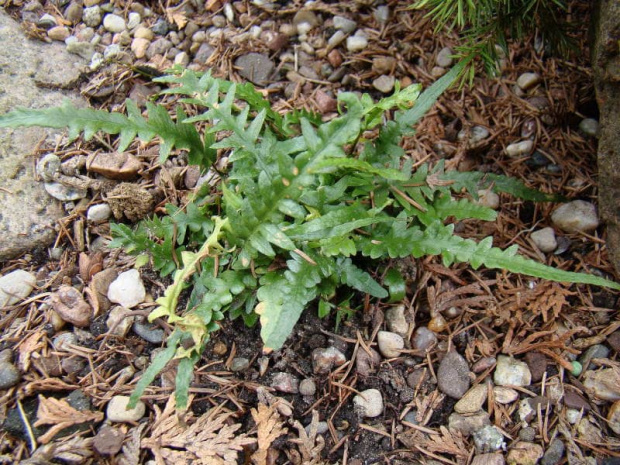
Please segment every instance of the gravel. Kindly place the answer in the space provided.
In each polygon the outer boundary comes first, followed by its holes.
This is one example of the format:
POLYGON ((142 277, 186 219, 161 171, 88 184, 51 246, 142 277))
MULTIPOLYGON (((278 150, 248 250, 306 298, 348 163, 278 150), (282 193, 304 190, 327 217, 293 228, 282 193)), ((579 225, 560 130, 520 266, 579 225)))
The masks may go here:
POLYGON ((271 383, 271 387, 275 389, 280 392, 292 394, 295 394, 299 392, 299 379, 289 373, 283 372, 278 372, 273 375, 271 383))
POLYGON ((317 348, 312 353, 312 360, 314 373, 323 374, 330 372, 332 368, 340 366, 346 362, 346 357, 340 350, 334 347, 329 347, 327 348, 317 348))
POLYGON ((570 233, 581 232, 592 232, 599 226, 600 222, 595 205, 589 202, 582 200, 575 200, 561 205, 552 213, 551 218, 554 225, 562 230, 570 233))
POLYGON ((316 392, 316 384, 313 380, 308 378, 301 381, 299 385, 299 393, 305 396, 313 396, 316 392))
POLYGON ((238 74, 245 79, 258 85, 265 85, 270 78, 275 68, 273 61, 266 55, 258 53, 249 53, 238 57, 235 61, 235 66, 238 67, 238 74))
POLYGON ((565 446, 563 442, 559 439, 555 437, 549 444, 545 452, 540 465, 557 465, 562 459, 564 455, 565 451, 565 446))
POLYGON ((558 244, 555 235, 554 229, 550 227, 548 227, 532 232, 530 237, 538 249, 543 252, 548 253, 552 252, 557 249, 558 244))
POLYGON ((445 394, 453 398, 458 399, 462 398, 469 388, 470 384, 469 367, 465 359, 455 351, 451 351, 445 355, 441 362, 437 371, 437 380, 439 389, 445 394))
POLYGON ((71 286, 64 285, 59 288, 57 292, 52 295, 50 299, 52 307, 62 320, 79 327, 85 327, 89 325, 93 315, 93 311, 89 304, 84 299, 81 293, 71 286))
POLYGON ((409 331, 409 324, 406 319, 405 315, 406 307, 403 305, 397 305, 399 306, 390 307, 385 313, 385 321, 389 331, 398 334, 403 337, 407 335, 409 331))
POLYGON ((480 412, 469 415, 464 415, 457 413, 451 414, 448 419, 448 430, 460 433, 464 436, 467 437, 477 431, 481 430, 485 426, 490 425, 490 419, 488 413, 484 412, 480 412))
POLYGON ((236 357, 232 359, 231 363, 230 368, 232 372, 239 372, 244 371, 249 368, 250 364, 250 360, 246 358, 242 357, 236 357))
POLYGON ((116 395, 111 398, 107 406, 106 412, 106 416, 108 420, 115 423, 132 422, 137 422, 146 414, 146 406, 142 401, 138 401, 135 408, 129 410, 127 407, 129 403, 129 397, 127 396, 116 395))
POLYGON ((536 73, 527 72, 520 75, 517 80, 517 86, 523 90, 527 90, 533 87, 538 84, 541 80, 541 76, 536 73))
POLYGON ((435 61, 438 66, 444 68, 448 68, 453 65, 453 60, 452 56, 454 52, 448 47, 443 47, 438 53, 435 61))
POLYGON ((126 29, 126 24, 125 20, 121 17, 117 15, 113 14, 107 14, 103 19, 103 25, 105 29, 109 32, 116 33, 120 33, 126 29))
POLYGON ((34 275, 24 270, 15 270, 1 277, 0 278, 0 308, 16 304, 27 297, 32 291, 36 283, 36 279, 34 275))
POLYGON ((8 389, 18 384, 21 379, 21 374, 19 370, 16 366, 9 362, 5 361, 0 362, 0 390, 8 389))
POLYGON ((134 333, 143 339, 153 344, 161 344, 165 337, 164 330, 153 324, 144 322, 140 320, 136 320, 132 326, 132 329, 134 333))
POLYGON ((398 334, 392 332, 384 331, 379 331, 377 335, 378 348, 380 353, 386 358, 394 358, 400 355, 401 351, 404 347, 404 341, 403 337, 398 334))
POLYGON ((139 271, 135 269, 132 269, 119 274, 117 278, 110 284, 107 294, 108 299, 112 302, 116 303, 126 308, 130 309, 145 301, 146 295, 146 291, 141 278, 139 271))
POLYGON ((488 387, 484 384, 478 384, 467 391, 459 401, 455 404, 454 408, 455 412, 462 414, 470 414, 478 412, 484 404, 487 398, 488 387))
POLYGON ((413 338, 412 345, 415 350, 419 350, 424 351, 429 350, 437 344, 437 335, 432 331, 426 327, 423 326, 416 329, 414 333, 413 338))
POLYGON ((368 45, 368 40, 365 36, 361 35, 357 35, 358 34, 351 36, 347 38, 346 45, 348 51, 353 53, 363 51, 368 45))
POLYGON ((473 437, 477 453, 488 453, 497 451, 505 447, 504 436, 496 426, 488 425, 473 433, 473 437))
POLYGON ((93 223, 98 223, 103 222, 109 219, 111 215, 111 209, 108 204, 97 204, 90 207, 87 211, 87 220, 93 223))
POLYGON ((376 389, 368 389, 361 392, 353 398, 353 403, 363 417, 372 418, 382 415, 384 406, 383 403, 383 397, 380 391, 376 389))
POLYGON ((497 365, 494 374, 494 381, 496 385, 503 386, 528 386, 531 382, 531 373, 527 364, 508 356, 500 355, 497 359, 497 365))
POLYGON ((383 75, 373 80, 373 87, 377 90, 383 93, 390 93, 394 89, 395 81, 394 76, 383 75))
POLYGON ((510 157, 517 157, 527 155, 531 153, 534 148, 534 142, 530 140, 521 141, 509 144, 506 148, 506 154, 510 157))
POLYGON ((597 120, 590 118, 586 118, 581 121, 579 125, 579 129, 585 134, 592 137, 597 137, 599 132, 599 124, 597 120))

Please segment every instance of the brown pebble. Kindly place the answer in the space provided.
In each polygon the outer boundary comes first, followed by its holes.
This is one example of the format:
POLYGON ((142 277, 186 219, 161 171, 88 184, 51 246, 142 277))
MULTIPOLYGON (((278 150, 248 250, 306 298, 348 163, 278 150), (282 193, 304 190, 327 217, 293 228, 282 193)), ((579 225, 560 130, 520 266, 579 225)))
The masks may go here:
POLYGON ((103 426, 94 438, 93 443, 94 448, 102 455, 116 455, 121 450, 125 435, 123 432, 116 428, 108 426, 103 426))
POLYGON ((216 342, 213 348, 213 353, 220 356, 226 354, 227 350, 227 345, 222 342, 216 342))
POLYGON ((474 363, 472 367, 472 371, 477 374, 482 372, 492 367, 496 364, 496 358, 494 357, 483 357, 474 363))
POLYGON ((584 397, 577 393, 573 391, 567 390, 564 395, 563 400, 566 407, 578 410, 584 409, 584 411, 589 411, 591 408, 588 402, 584 397))
POLYGON ((343 61, 342 55, 340 53, 337 49, 333 49, 328 53, 327 57, 328 61, 333 68, 335 69, 340 67, 343 61))
POLYGON ((324 114, 326 113, 330 113, 335 111, 337 107, 337 101, 332 97, 322 90, 318 90, 315 95, 315 99, 319 112, 324 114))
POLYGON ((52 307, 57 314, 65 321, 79 327, 83 327, 88 326, 93 315, 93 311, 89 304, 85 301, 81 293, 71 286, 62 285, 56 293, 52 294, 50 299, 52 307))
POLYGON ((549 362, 548 358, 544 355, 538 352, 528 352, 525 357, 525 361, 529 368, 531 373, 531 378, 532 382, 537 382, 541 381, 547 368, 549 362))
POLYGON ((370 354, 363 349, 360 348, 357 353, 356 358, 356 369, 357 373, 363 376, 367 376, 375 372, 377 367, 379 367, 382 359, 379 353, 375 349, 370 349, 370 354))
POLYGON ((620 353, 620 331, 616 331, 607 337, 607 342, 615 352, 620 353))

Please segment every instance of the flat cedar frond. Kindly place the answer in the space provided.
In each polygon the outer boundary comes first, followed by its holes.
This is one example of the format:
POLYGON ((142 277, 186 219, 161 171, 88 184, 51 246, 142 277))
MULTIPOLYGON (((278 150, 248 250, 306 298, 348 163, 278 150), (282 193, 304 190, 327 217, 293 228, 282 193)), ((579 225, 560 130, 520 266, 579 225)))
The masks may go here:
POLYGON ((267 465, 267 458, 268 452, 273 441, 287 432, 283 424, 279 414, 275 406, 268 406, 260 402, 257 409, 252 409, 251 414, 256 424, 258 449, 251 456, 252 462, 257 465, 267 465))
POLYGON ((74 425, 89 422, 100 422, 103 418, 103 412, 79 411, 69 405, 67 401, 63 399, 47 398, 39 394, 39 404, 37 412, 37 420, 34 424, 35 427, 46 425, 53 425, 45 434, 38 439, 43 445, 47 443, 59 432, 65 428, 74 425))
POLYGON ((420 448, 425 449, 431 452, 436 453, 447 454, 453 456, 457 464, 461 465, 465 465, 469 456, 469 449, 463 438, 460 434, 450 432, 445 426, 441 426, 439 434, 433 435, 421 435, 420 441, 418 444, 420 448))
POLYGON ((68 439, 64 438, 60 440, 42 446, 36 449, 29 459, 20 461, 20 465, 45 465, 55 463, 51 460, 61 460, 68 463, 84 463, 94 455, 93 446, 93 437, 87 438, 78 436, 68 439))
POLYGON ((122 447, 121 454, 117 457, 118 465, 140 465, 140 454, 141 450, 140 446, 142 434, 148 423, 142 423, 138 426, 133 428, 126 434, 126 438, 122 447))
POLYGON ((192 413, 188 413, 182 422, 175 411, 174 397, 171 397, 162 412, 155 406, 156 417, 149 437, 145 438, 141 441, 141 447, 152 451, 159 463, 170 465, 196 464, 211 465, 235 463, 239 452, 245 447, 256 442, 255 438, 251 438, 244 434, 235 434, 242 424, 229 424, 228 420, 233 414, 216 408, 195 419, 192 413))
POLYGON ((289 459, 296 465, 327 465, 329 464, 321 459, 321 453, 325 446, 324 438, 318 432, 319 415, 317 410, 313 410, 312 415, 312 420, 309 426, 309 432, 296 420, 293 425, 298 430, 298 438, 289 440, 289 442, 297 446, 298 453, 291 453, 295 451, 290 450, 289 459))

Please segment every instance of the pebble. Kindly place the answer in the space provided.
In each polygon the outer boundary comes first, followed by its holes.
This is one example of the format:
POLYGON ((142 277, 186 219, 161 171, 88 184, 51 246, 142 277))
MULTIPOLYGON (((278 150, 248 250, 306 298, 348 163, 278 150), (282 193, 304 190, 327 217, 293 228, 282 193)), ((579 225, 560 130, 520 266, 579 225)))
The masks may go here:
POLYGON ((531 233, 531 238, 534 243, 539 250, 545 253, 550 253, 557 249, 558 244, 555 236, 555 232, 553 228, 549 227, 544 228, 531 233))
POLYGON ((146 293, 139 271, 135 269, 131 269, 120 274, 118 276, 110 285, 108 289, 107 296, 110 301, 118 304, 128 309, 130 309, 145 301, 146 293))
POLYGON ((112 456, 117 454, 121 450, 125 436, 125 434, 121 430, 104 424, 93 439, 93 447, 99 454, 112 456))
POLYGON ((588 402, 584 397, 577 393, 571 390, 567 390, 564 395, 563 400, 565 406, 570 409, 589 411, 591 408, 588 402))
POLYGON ((343 365, 346 361, 346 357, 341 351, 334 347, 329 347, 327 348, 318 348, 312 351, 312 360, 314 373, 321 374, 329 373, 334 368, 343 365))
POLYGON ((88 208, 87 213, 87 220, 94 223, 99 223, 105 221, 110 218, 111 214, 111 209, 108 204, 104 203, 102 204, 97 204, 92 206, 88 208))
POLYGON ((332 35, 328 40, 327 44, 329 48, 334 48, 341 44, 345 39, 346 35, 343 31, 337 30, 332 35))
POLYGON ((132 30, 139 26, 142 20, 141 16, 139 13, 135 12, 130 12, 128 16, 127 27, 127 29, 132 30))
POLYGON ((27 297, 32 291, 36 284, 36 277, 32 274, 24 270, 15 270, 1 277, 0 278, 0 308, 16 304, 27 297))
POLYGON ((589 136, 596 137, 598 134, 599 128, 599 124, 597 120, 590 118, 586 118, 581 121, 579 125, 579 129, 585 134, 589 136))
POLYGON ((620 352, 620 331, 616 331, 608 336, 606 341, 615 352, 620 352))
POLYGON ((504 405, 509 404, 516 401, 519 397, 519 393, 514 389, 508 388, 501 386, 495 386, 493 389, 494 400, 498 403, 504 405))
POLYGON ((363 51, 368 45, 368 39, 361 35, 355 35, 347 38, 346 45, 348 51, 353 53, 363 51))
POLYGON ((525 355, 525 360, 530 370, 533 383, 541 381, 547 369, 548 364, 550 360, 544 355, 539 352, 533 351, 529 352, 525 355))
MULTIPOLYGON (((95 45, 88 42, 84 42, 72 41, 67 44, 66 50, 70 53, 76 54, 86 60, 91 60, 95 52, 95 45)), ((86 196, 86 190, 76 189, 78 188, 70 189, 67 188, 66 191, 83 192, 83 196, 74 198, 71 200, 76 200, 82 198, 86 196)), ((50 195, 53 195, 48 188, 46 183, 46 189, 50 195)), ((70 37, 65 41, 67 42, 71 37, 70 37)))
POLYGON ((86 197, 87 193, 87 189, 70 186, 66 186, 63 184, 56 182, 47 182, 43 184, 47 193, 51 196, 56 199, 64 202, 68 202, 78 200, 86 197))
POLYGON ((205 42, 201 44, 195 54, 194 59, 195 62, 201 64, 205 63, 211 57, 215 50, 211 45, 205 42))
POLYGON ((390 73, 396 65, 397 62, 395 58, 390 56, 381 56, 373 58, 372 67, 373 71, 378 74, 383 74, 390 73))
POLYGON ((478 199, 477 203, 482 206, 484 206, 495 210, 499 208, 500 202, 500 198, 498 194, 489 189, 478 190, 478 199))
POLYGON ((524 73, 519 76, 516 83, 519 88, 523 90, 527 90, 539 83, 541 80, 541 76, 536 73, 531 73, 527 72, 529 73, 524 73))
POLYGON ((59 174, 61 167, 61 162, 60 158, 56 155, 52 153, 45 154, 45 156, 41 158, 37 164, 36 169, 37 174, 45 181, 49 182, 54 180, 55 177, 59 174))
POLYGON ((534 428, 530 427, 525 427, 519 430, 518 437, 519 439, 524 441, 531 442, 535 440, 536 436, 536 431, 534 428))
POLYGON ((64 15, 66 20, 72 25, 75 25, 81 21, 83 16, 83 9, 81 3, 75 2, 71 2, 65 11, 64 15))
POLYGON ((594 369, 594 364, 590 363, 592 359, 603 359, 609 357, 610 349, 605 346, 601 344, 595 344, 587 349, 579 358, 579 361, 583 367, 584 370, 594 369))
POLYGON ((466 360, 459 354, 455 351, 451 351, 446 354, 442 360, 437 371, 438 388, 445 394, 456 399, 460 399, 466 393, 470 386, 469 367, 466 360))
POLYGON ((101 9, 97 4, 95 6, 84 8, 83 13, 83 22, 89 27, 94 28, 98 27, 101 23, 102 19, 102 13, 101 9))
POLYGON ((478 384, 465 393, 461 399, 454 405, 454 411, 461 414, 469 414, 474 413, 480 410, 486 401, 488 389, 486 384, 478 384))
POLYGON ((350 34, 355 30, 357 26, 356 22, 348 18, 341 16, 337 15, 333 17, 333 27, 341 31, 346 34, 350 34))
POLYGON ((143 38, 133 38, 131 45, 131 50, 138 59, 144 58, 146 56, 146 52, 150 44, 150 40, 143 38))
POLYGON ((299 392, 299 379, 289 373, 283 372, 279 372, 274 374, 272 379, 271 386, 278 391, 285 393, 295 394, 299 392))
POLYGON ((146 406, 142 401, 138 401, 135 408, 131 409, 127 409, 130 397, 118 395, 112 397, 107 405, 106 414, 108 420, 118 423, 127 422, 137 422, 146 414, 146 406))
POLYGON ((562 459, 564 455, 565 451, 565 444, 558 438, 554 438, 549 444, 545 452, 541 462, 542 465, 557 465, 562 459))
POLYGON ((123 317, 126 315, 127 309, 121 306, 114 306, 110 311, 107 317, 106 321, 106 325, 111 334, 116 336, 123 337, 127 334, 132 325, 134 321, 135 317, 131 316, 123 317))
POLYGON ((432 331, 426 327, 420 327, 415 330, 413 337, 412 346, 416 350, 426 351, 430 349, 436 345, 438 340, 436 334, 432 331))
POLYGON ((330 113, 336 111, 337 107, 337 100, 330 95, 325 92, 321 90, 318 90, 315 95, 315 100, 317 104, 317 108, 321 114, 330 113))
POLYGON ((301 381, 299 385, 299 393, 305 396, 313 396, 316 392, 316 384, 313 380, 308 378, 301 381))
POLYGON ((497 359, 497 363, 494 375, 494 381, 496 385, 503 386, 528 386, 531 382, 531 373, 526 363, 515 359, 509 356, 499 355, 497 359))
POLYGON ((57 351, 68 351, 72 348, 68 347, 71 345, 78 345, 78 341, 77 336, 73 333, 69 332, 65 332, 58 335, 53 338, 52 344, 57 351))
POLYGON ((543 448, 538 444, 522 441, 518 441, 517 443, 513 444, 507 454, 506 459, 508 465, 535 465, 543 456, 543 448))
POLYGON ((159 38, 152 42, 148 47, 146 51, 146 58, 149 60, 158 55, 165 56, 168 51, 172 48, 172 42, 164 38, 159 38))
POLYGON ((573 409, 567 408, 565 411, 566 420, 571 424, 573 425, 578 423, 581 419, 584 413, 580 410, 573 409))
POLYGON ((61 360, 61 367, 66 374, 80 373, 87 365, 87 361, 81 357, 77 356, 70 356, 68 357, 63 357, 61 360))
POLYGON ((616 401, 620 400, 620 371, 612 368, 609 368, 596 371, 587 371, 584 375, 582 381, 590 396, 593 396, 599 399, 611 401, 616 401))
POLYGON ((448 419, 448 430, 460 433, 465 437, 469 436, 475 432, 480 430, 484 427, 491 424, 489 416, 487 412, 480 412, 470 415, 464 415, 457 413, 451 414, 448 419))
POLYGON ((394 89, 395 81, 395 77, 393 76, 383 75, 373 80, 372 84, 375 89, 383 93, 390 93, 394 89))
POLYGON ((58 25, 56 19, 51 15, 46 13, 36 22, 37 26, 43 29, 48 30, 58 25))
POLYGON ((169 30, 169 25, 167 21, 162 18, 161 18, 156 21, 156 22, 151 28, 151 29, 155 34, 160 35, 162 36, 167 34, 169 30))
POLYGON ((406 307, 403 305, 399 305, 397 306, 391 307, 386 311, 385 316, 385 321, 387 326, 390 331, 400 335, 405 338, 408 333, 409 329, 409 325, 406 319, 405 314, 406 307))
POLYGON ((253 83, 259 85, 265 85, 269 79, 275 67, 274 63, 267 55, 256 53, 249 53, 238 57, 235 61, 235 65, 238 69, 238 72, 240 76, 253 83))
POLYGON ((394 358, 400 355, 401 351, 404 347, 404 340, 402 336, 393 332, 383 331, 379 331, 377 335, 378 348, 380 353, 386 358, 394 358))
POLYGON ((154 34, 152 30, 146 27, 142 26, 141 26, 137 28, 136 29, 133 34, 134 38, 139 38, 146 39, 150 41, 154 39, 154 34))
POLYGON ((488 454, 482 454, 474 456, 471 465, 505 465, 505 459, 501 453, 490 453, 488 454))
POLYGON ((76 289, 67 285, 62 285, 50 298, 52 307, 57 314, 65 321, 79 327, 84 327, 88 326, 93 315, 93 311, 89 304, 84 299, 81 293, 76 289))
POLYGON ((508 145, 505 150, 507 155, 510 157, 516 157, 525 155, 529 155, 532 151, 534 147, 534 142, 530 140, 525 140, 519 142, 513 143, 508 145))
POLYGON ((13 359, 13 353, 11 349, 5 349, 1 351, 0 352, 0 363, 12 363, 13 359))
POLYGON ((452 57, 453 53, 452 49, 448 47, 444 47, 438 53, 435 61, 437 65, 443 68, 449 68, 453 63, 453 59, 452 57))
POLYGON ((311 26, 311 28, 318 26, 320 23, 318 16, 311 10, 307 10, 303 9, 298 11, 297 11, 293 18, 293 24, 299 28, 300 24, 306 23, 311 26))
POLYGON ((120 16, 113 14, 107 14, 103 19, 103 25, 105 29, 109 32, 116 33, 120 33, 126 29, 126 23, 124 19, 120 16))
MULTIPOLYGON (((230 368, 232 372, 239 372, 244 371, 249 368, 250 364, 250 360, 246 358, 242 357, 236 357, 232 359, 230 368)), ((214 348, 214 352, 220 352, 221 350, 216 351, 214 348)), ((225 352, 225 351, 221 354, 222 356, 225 352)), ((225 344, 224 347, 225 349, 225 344)))
POLYGON ((120 44, 110 44, 104 49, 103 58, 106 60, 113 60, 121 56, 122 52, 120 44))
POLYGON ((600 225, 599 220, 595 205, 589 202, 582 200, 575 200, 559 206, 552 214, 551 217, 553 224, 564 231, 571 233, 580 232, 590 232, 595 230, 600 225))
POLYGON ((163 342, 165 335, 164 330, 160 328, 153 324, 144 322, 136 319, 132 327, 133 332, 140 337, 150 343, 155 344, 160 344, 163 342))
POLYGON ((357 373, 363 376, 367 376, 375 372, 377 367, 379 366, 382 360, 381 355, 374 349, 370 348, 370 354, 363 349, 358 350, 356 357, 356 369, 357 373))
POLYGON ((67 39, 68 36, 69 38, 70 33, 68 28, 64 26, 56 26, 51 28, 47 31, 47 33, 48 37, 53 40, 59 41, 63 41, 67 39))
POLYGON ((8 389, 18 384, 21 379, 21 374, 16 366, 11 363, 7 361, 2 361, 0 364, 0 390, 8 389))
POLYGON ((496 426, 488 425, 473 433, 473 437, 477 453, 489 453, 497 451, 505 447, 504 436, 496 426))
POLYGON ((496 364, 496 357, 482 357, 474 363, 472 367, 472 371, 477 374, 482 372, 492 367, 496 364))
POLYGON ((381 25, 387 23, 389 19, 390 15, 390 11, 388 6, 386 5, 381 5, 377 6, 373 13, 374 18, 379 25, 381 25))
POLYGON ((620 401, 616 401, 611 407, 607 415, 608 425, 616 434, 620 435, 620 401))
POLYGON ((372 418, 376 417, 382 414, 384 406, 383 405, 383 398, 381 392, 376 389, 368 389, 361 392, 353 398, 353 402, 363 417, 372 418))

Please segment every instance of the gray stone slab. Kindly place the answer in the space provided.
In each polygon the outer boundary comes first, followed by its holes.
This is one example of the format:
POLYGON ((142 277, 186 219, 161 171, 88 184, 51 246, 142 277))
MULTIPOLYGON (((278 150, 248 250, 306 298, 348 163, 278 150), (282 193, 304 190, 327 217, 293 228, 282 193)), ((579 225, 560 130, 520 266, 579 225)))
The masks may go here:
MULTIPOLYGON (((0 129, 0 261, 15 257, 38 246, 47 246, 56 237, 55 224, 63 215, 62 205, 47 194, 42 184, 35 179, 35 161, 32 154, 39 143, 57 133, 37 128, 22 129, 0 129)), ((81 101, 76 91, 67 90, 75 87, 80 78, 80 70, 86 65, 84 60, 67 52, 64 44, 58 43, 48 44, 27 39, 17 22, 0 9, 0 89, 0 115, 18 107, 40 108, 60 105, 64 99, 69 98, 77 104, 81 101)))

